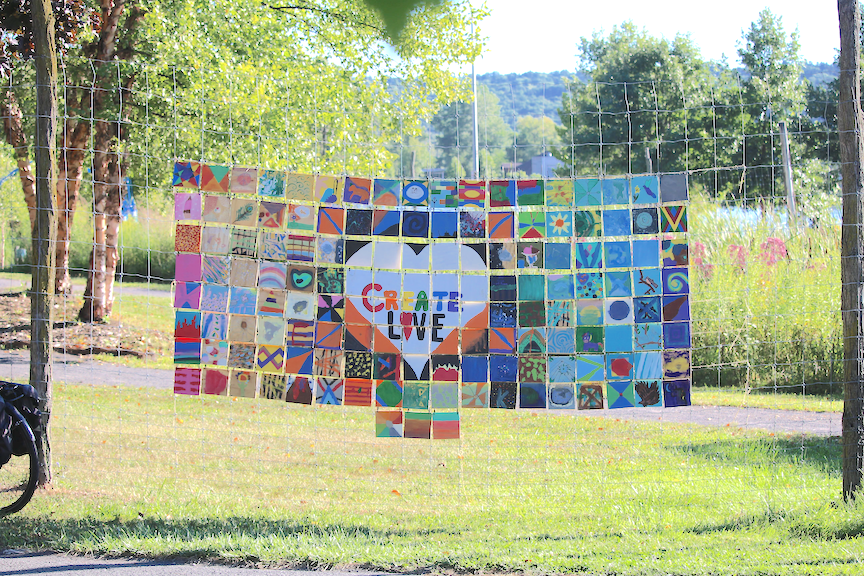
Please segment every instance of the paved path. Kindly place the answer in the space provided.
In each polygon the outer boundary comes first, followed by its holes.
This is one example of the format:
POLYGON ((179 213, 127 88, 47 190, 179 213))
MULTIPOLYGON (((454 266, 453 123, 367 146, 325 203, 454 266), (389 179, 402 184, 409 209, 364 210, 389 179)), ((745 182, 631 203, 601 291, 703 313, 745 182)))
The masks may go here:
MULTIPOLYGON (((149 560, 127 559, 109 559, 48 553, 8 550, 0 552, 0 576, 23 576, 41 574, 73 574, 77 576, 252 576, 322 576, 322 571, 257 569, 255 568, 240 568, 217 565, 196 563, 192 564, 149 560)), ((381 572, 332 570, 325 573, 329 576, 383 576, 387 573, 381 572)))
MULTIPOLYGON (((88 357, 54 353, 53 374, 55 381, 70 384, 119 385, 134 387, 145 387, 169 389, 173 387, 173 373, 169 370, 137 368, 128 367, 118 364, 95 361, 88 357)), ((29 352, 25 350, 1 350, 0 355, 0 379, 17 380, 27 380, 29 376, 29 352)))
POLYGON ((841 413, 815 412, 719 406, 693 406, 666 409, 662 408, 628 408, 599 411, 579 411, 578 416, 591 417, 614 418, 625 420, 647 420, 663 422, 690 423, 713 426, 724 426, 760 429, 776 432, 822 436, 841 436, 841 413))
MULTIPOLYGON (((149 288, 137 286, 125 286, 120 282, 115 285, 115 299, 122 300, 123 295, 136 296, 155 296, 166 297, 171 295, 169 285, 154 285, 154 288, 149 288)), ((30 285, 30 281, 25 281, 7 278, 0 278, 0 293, 13 292, 17 292, 29 289, 30 285)), ((74 282, 72 286, 73 294, 83 294, 85 287, 83 283, 74 282)))
MULTIPOLYGON (((576 412, 577 417, 602 418, 614 418, 624 420, 647 420, 663 422, 689 423, 714 426, 729 426, 767 430, 773 432, 827 436, 839 436, 841 432, 841 417, 840 413, 779 410, 717 406, 694 406, 670 409, 656 408, 633 408, 576 412)), ((167 389, 173 388, 173 375, 171 370, 132 368, 118 364, 99 362, 85 357, 55 354, 54 375, 56 381, 72 384, 119 385, 167 389)), ((25 351, 0 351, 0 379, 27 379, 29 372, 29 354, 25 351)))

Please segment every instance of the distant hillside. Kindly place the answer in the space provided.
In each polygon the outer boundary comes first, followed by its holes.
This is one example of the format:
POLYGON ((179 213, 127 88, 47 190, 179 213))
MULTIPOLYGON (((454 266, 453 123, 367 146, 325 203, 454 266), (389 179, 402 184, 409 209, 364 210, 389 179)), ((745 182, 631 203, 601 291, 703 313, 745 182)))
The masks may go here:
MULTIPOLYGON (((561 104, 561 98, 567 82, 575 76, 575 72, 563 70, 549 73, 529 72, 520 74, 514 73, 501 74, 496 72, 477 75, 477 83, 486 85, 500 100, 501 114, 505 122, 514 129, 517 118, 523 116, 540 117, 544 115, 553 119, 557 123, 561 123, 557 111, 561 104)), ((823 85, 838 77, 840 71, 834 63, 817 63, 805 62, 801 76, 815 85, 823 85)), ((743 75, 744 69, 736 70, 743 75)))
POLYGON ((487 86, 500 100, 502 117, 511 127, 515 127, 516 120, 521 116, 530 116, 539 117, 545 115, 559 122, 557 111, 561 104, 561 98, 567 82, 575 76, 574 72, 562 70, 549 73, 530 72, 519 74, 513 73, 503 74, 495 72, 477 76, 477 81, 487 86))
POLYGON ((839 68, 833 63, 817 63, 805 62, 802 76, 816 86, 824 85, 839 77, 839 68))

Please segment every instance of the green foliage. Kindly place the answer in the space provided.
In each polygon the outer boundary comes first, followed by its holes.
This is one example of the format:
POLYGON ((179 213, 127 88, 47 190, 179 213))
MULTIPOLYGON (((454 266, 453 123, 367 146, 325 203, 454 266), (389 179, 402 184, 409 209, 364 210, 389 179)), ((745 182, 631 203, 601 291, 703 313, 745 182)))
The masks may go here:
MULTIPOLYGON (((744 33, 737 52, 748 73, 748 77, 744 80, 742 95, 745 126, 744 157, 748 166, 769 167, 778 164, 782 154, 778 123, 783 122, 794 125, 804 111, 807 84, 800 79, 803 68, 803 62, 799 54, 798 32, 794 31, 787 36, 780 17, 765 9, 760 12, 759 17, 744 33)), ((758 169, 747 176, 751 179, 748 185, 763 188, 755 195, 772 197, 783 195, 782 170, 775 170, 767 182, 753 182, 753 176, 760 178, 758 169)))
POLYGON ((388 35, 393 39, 397 39, 404 28, 411 12, 424 4, 430 5, 435 4, 439 4, 442 0, 364 0, 366 5, 376 10, 380 15, 385 25, 388 35))
MULTIPOLYGON (((743 35, 743 42, 739 44, 738 53, 750 76, 748 88, 756 92, 760 100, 768 101, 771 95, 780 96, 783 104, 791 104, 789 96, 800 95, 801 86, 798 82, 803 62, 799 54, 800 45, 797 30, 787 36, 782 24, 782 18, 773 14, 768 8, 760 11, 758 21, 752 23, 749 29, 743 35)), ((774 113, 781 112, 775 109, 774 113)))
MULTIPOLYGON (((470 176, 473 171, 473 114, 471 101, 468 99, 443 107, 433 118, 431 123, 438 153, 437 160, 438 166, 448 168, 448 176, 457 177, 470 176)), ((513 161, 513 133, 502 119, 499 98, 483 85, 478 85, 477 95, 478 139, 480 154, 480 177, 485 178, 501 175, 501 164, 513 161)))
MULTIPOLYGON (((0 4, 0 29, 3 33, 3 39, 0 43, 0 72, 7 77, 12 69, 23 61, 32 59, 35 55, 35 49, 32 25, 32 13, 31 0, 3 0, 0 4)), ((80 41, 80 36, 85 36, 92 32, 91 26, 95 15, 94 7, 83 0, 53 0, 50 4, 54 16, 56 49, 57 53, 62 56, 80 41)))
POLYGON ((429 138, 425 133, 418 136, 406 136, 401 143, 391 147, 395 159, 391 169, 386 175, 400 178, 420 178, 425 177, 424 171, 434 168, 434 150, 429 138))
POLYGON ((144 3, 143 21, 133 30, 121 30, 121 42, 137 56, 138 62, 109 62, 93 68, 89 61, 71 58, 66 62, 66 78, 83 86, 97 81, 107 90, 104 109, 97 111, 97 117, 115 118, 122 114, 128 123, 128 138, 124 145, 132 160, 129 172, 136 187, 166 194, 170 189, 170 159, 181 158, 311 172, 385 175, 395 158, 386 145, 420 133, 422 125, 441 105, 467 95, 464 80, 450 73, 453 67, 463 66, 477 56, 482 44, 469 35, 471 21, 480 22, 488 12, 472 8, 467 1, 423 3, 416 7, 397 40, 390 42, 378 15, 361 0, 327 0, 313 5, 273 6, 245 0, 155 0, 144 3), (390 78, 399 78, 399 90, 391 90, 390 78), (120 95, 118 83, 131 88, 120 95))
POLYGON ((555 123, 551 118, 544 116, 537 118, 529 116, 523 116, 518 119, 515 146, 515 163, 525 162, 536 156, 559 149, 561 142, 555 123))
POLYGON ((793 165, 793 177, 798 215, 806 225, 814 226, 818 229, 835 224, 832 211, 839 209, 841 202, 840 169, 839 163, 810 158, 793 165))
POLYGON ((779 215, 766 206, 764 216, 754 225, 742 222, 740 214, 731 213, 717 201, 711 201, 697 194, 690 206, 691 245, 691 280, 695 385, 777 390, 813 394, 838 393, 842 387, 842 331, 840 321, 840 230, 830 212, 836 205, 824 198, 802 202, 807 218, 793 234, 782 224, 779 215))
POLYGON ((596 31, 591 38, 581 38, 579 72, 589 78, 591 82, 574 81, 564 96, 559 110, 562 126, 559 130, 560 138, 571 145, 558 151, 555 156, 569 165, 573 157, 577 174, 620 174, 646 171, 646 148, 651 156, 654 171, 672 171, 696 167, 689 162, 685 141, 695 129, 703 129, 704 122, 685 111, 685 105, 698 108, 698 103, 710 101, 716 77, 689 36, 678 35, 671 41, 651 36, 646 30, 637 28, 632 22, 626 22, 605 36, 596 31))
POLYGON ((588 78, 587 82, 574 81, 559 110, 561 140, 572 145, 557 151, 556 156, 581 175, 685 171, 725 171, 711 175, 710 194, 728 198, 775 198, 785 196, 782 180, 780 122, 786 122, 791 136, 792 161, 801 157, 836 161, 836 140, 830 136, 837 98, 829 86, 812 87, 802 76, 803 66, 796 32, 786 34, 780 18, 764 9, 743 36, 738 53, 744 65, 740 75, 724 62, 707 62, 689 37, 680 35, 671 40, 656 37, 628 22, 614 28, 607 36, 597 33, 580 41, 580 73, 588 78))

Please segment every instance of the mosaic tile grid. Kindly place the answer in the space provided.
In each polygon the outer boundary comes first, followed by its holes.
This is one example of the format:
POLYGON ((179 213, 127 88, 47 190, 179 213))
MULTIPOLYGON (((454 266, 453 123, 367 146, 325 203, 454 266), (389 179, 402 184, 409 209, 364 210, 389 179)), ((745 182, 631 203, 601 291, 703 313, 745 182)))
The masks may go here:
POLYGON ((686 174, 650 175, 601 179, 480 181, 427 181, 303 175, 255 168, 214 166, 177 161, 174 170, 177 266, 175 284, 175 392, 264 398, 309 405, 374 406, 376 436, 444 439, 460 437, 460 411, 470 408, 576 410, 689 405, 691 348, 686 174))

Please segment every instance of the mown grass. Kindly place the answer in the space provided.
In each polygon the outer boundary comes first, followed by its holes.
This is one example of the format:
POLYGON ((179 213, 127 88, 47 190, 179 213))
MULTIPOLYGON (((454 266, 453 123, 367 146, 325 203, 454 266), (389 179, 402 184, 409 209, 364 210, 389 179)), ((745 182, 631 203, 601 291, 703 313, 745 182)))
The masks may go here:
POLYGON ((464 411, 462 441, 375 439, 372 409, 353 408, 313 409, 260 400, 174 397, 170 391, 58 385, 55 390, 53 441, 56 475, 55 488, 39 493, 23 513, 0 522, 0 541, 7 547, 47 548, 82 553, 191 558, 243 564, 314 567, 353 566, 401 571, 657 574, 855 574, 864 560, 864 507, 840 502, 840 446, 837 439, 773 436, 757 431, 490 410, 464 411))
MULTIPOLYGON (((0 522, 0 542, 9 547, 50 548, 75 552, 192 558, 244 564, 311 567, 354 566, 401 571, 656 574, 858 574, 864 558, 864 504, 846 505, 841 500, 839 439, 805 438, 748 430, 504 411, 463 411, 462 441, 376 440, 371 409, 312 409, 259 400, 173 397, 169 391, 56 386, 53 439, 57 474, 54 490, 41 492, 23 514, 0 522)), ((839 242, 835 229, 805 230, 789 235, 766 220, 753 231, 723 225, 715 204, 695 198, 691 213, 693 246, 701 242, 700 264, 693 263, 694 403, 838 412, 839 348, 839 242), (789 257, 769 263, 763 243, 781 238, 789 257)), ((124 296, 111 321, 160 331, 170 343, 173 311, 167 296, 124 296)), ((122 364, 172 368, 168 351, 151 360, 112 359, 122 364)))
POLYGON ((843 409, 843 400, 841 395, 823 395, 768 391, 752 391, 748 392, 741 389, 733 388, 720 389, 716 388, 705 387, 693 389, 691 400, 694 405, 743 407, 756 408, 805 411, 816 412, 832 412, 841 413, 843 409))

